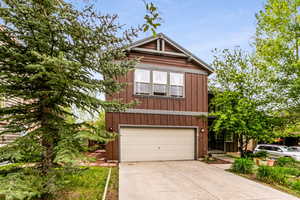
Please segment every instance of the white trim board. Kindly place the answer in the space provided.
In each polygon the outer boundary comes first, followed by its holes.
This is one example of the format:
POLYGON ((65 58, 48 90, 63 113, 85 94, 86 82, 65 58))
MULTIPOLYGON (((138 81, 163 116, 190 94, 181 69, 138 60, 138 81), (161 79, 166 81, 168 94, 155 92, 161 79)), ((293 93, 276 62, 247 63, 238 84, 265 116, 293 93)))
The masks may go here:
POLYGON ((127 113, 145 114, 151 114, 168 115, 175 115, 192 116, 206 116, 209 114, 206 112, 201 112, 183 111, 167 110, 163 110, 145 109, 128 109, 124 112, 127 113))

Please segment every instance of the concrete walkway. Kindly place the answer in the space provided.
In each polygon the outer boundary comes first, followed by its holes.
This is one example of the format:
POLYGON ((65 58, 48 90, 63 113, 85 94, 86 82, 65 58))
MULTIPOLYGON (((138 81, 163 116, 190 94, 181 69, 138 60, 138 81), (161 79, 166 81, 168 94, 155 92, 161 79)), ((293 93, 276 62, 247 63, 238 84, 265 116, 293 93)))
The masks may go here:
POLYGON ((225 171, 217 167, 206 164, 199 161, 172 161, 168 162, 148 162, 132 164, 128 163, 120 163, 119 198, 121 200, 299 200, 298 198, 279 191, 269 187, 241 177, 225 171))

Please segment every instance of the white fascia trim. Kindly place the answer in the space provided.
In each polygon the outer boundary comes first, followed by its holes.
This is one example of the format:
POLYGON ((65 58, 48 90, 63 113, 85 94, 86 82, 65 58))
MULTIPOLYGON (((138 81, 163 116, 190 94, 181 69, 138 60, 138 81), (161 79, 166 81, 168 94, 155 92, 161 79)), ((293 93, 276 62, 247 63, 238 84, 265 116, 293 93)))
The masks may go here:
POLYGON ((127 113, 145 114, 151 114, 168 115, 175 115, 192 116, 208 116, 208 113, 206 112, 201 112, 183 111, 167 110, 163 110, 145 109, 128 109, 124 112, 127 113))
POLYGON ((129 45, 128 49, 131 50, 131 49, 136 47, 147 43, 155 40, 161 37, 158 35, 156 37, 152 36, 145 38, 141 40, 139 40, 135 42, 130 45, 129 45))
POLYGON ((143 48, 138 48, 136 47, 131 49, 137 51, 142 52, 151 53, 163 55, 175 56, 182 57, 189 57, 186 54, 182 53, 171 52, 156 50, 149 49, 143 48))
POLYGON ((161 34, 161 38, 165 39, 165 40, 171 44, 180 51, 184 52, 187 55, 200 64, 210 71, 212 74, 214 71, 215 70, 206 63, 202 60, 194 55, 189 51, 181 46, 177 43, 162 33, 161 34))

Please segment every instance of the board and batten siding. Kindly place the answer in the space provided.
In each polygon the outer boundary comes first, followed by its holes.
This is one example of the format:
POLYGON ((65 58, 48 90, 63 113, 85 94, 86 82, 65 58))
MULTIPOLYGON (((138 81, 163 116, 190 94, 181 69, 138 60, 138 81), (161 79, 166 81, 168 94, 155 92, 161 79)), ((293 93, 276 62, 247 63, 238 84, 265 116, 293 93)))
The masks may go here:
POLYGON ((181 111, 202 112, 208 112, 208 107, 207 84, 207 76, 205 75, 189 73, 185 73, 185 98, 179 98, 151 96, 141 96, 133 94, 134 90, 134 81, 133 70, 124 77, 119 78, 119 81, 123 82, 127 82, 127 85, 124 90, 112 96, 107 98, 107 100, 118 99, 122 99, 123 103, 128 103, 134 100, 138 100, 140 103, 134 108, 139 109, 167 110, 181 111))
MULTIPOLYGON (((113 131, 117 133, 119 132, 119 125, 126 124, 126 125, 147 126, 147 125, 152 126, 171 126, 169 127, 176 126, 195 126, 199 127, 198 132, 199 135, 197 143, 198 143, 198 157, 206 155, 208 150, 207 141, 208 136, 207 127, 207 123, 205 120, 196 118, 192 116, 172 115, 147 114, 125 113, 106 113, 106 125, 107 129, 112 128, 112 132, 113 131), (200 132, 200 128, 205 128, 205 133, 200 132)), ((118 136, 115 141, 111 142, 107 145, 107 158, 111 160, 119 160, 119 141, 118 136)))
MULTIPOLYGON (((207 74, 194 73, 190 72, 185 72, 185 94, 184 98, 161 97, 157 96, 142 96, 134 95, 134 69, 123 76, 118 78, 119 82, 127 83, 124 89, 120 92, 111 96, 106 96, 107 100, 117 99, 127 103, 137 99, 140 103, 134 107, 137 109, 173 111, 198 112, 208 113, 208 99, 207 74)), ((130 113, 116 113, 106 112, 106 126, 107 130, 118 133, 121 125, 148 126, 183 126, 194 126, 198 127, 197 155, 200 157, 207 154, 208 146, 208 129, 207 120, 188 115, 179 115, 130 113), (200 132, 201 128, 204 128, 204 133, 200 132)), ((185 58, 159 55, 134 52, 130 52, 128 56, 130 58, 140 57, 140 63, 143 64, 162 66, 168 71, 168 67, 173 68, 189 69, 207 71, 196 63, 185 58)), ((106 145, 107 155, 107 159, 112 160, 119 160, 119 140, 118 136, 114 141, 110 142, 106 145)), ((143 48, 154 49, 156 48, 154 41, 153 43, 144 45, 143 48)), ((173 49, 166 44, 166 50, 176 52, 176 49, 173 49)))

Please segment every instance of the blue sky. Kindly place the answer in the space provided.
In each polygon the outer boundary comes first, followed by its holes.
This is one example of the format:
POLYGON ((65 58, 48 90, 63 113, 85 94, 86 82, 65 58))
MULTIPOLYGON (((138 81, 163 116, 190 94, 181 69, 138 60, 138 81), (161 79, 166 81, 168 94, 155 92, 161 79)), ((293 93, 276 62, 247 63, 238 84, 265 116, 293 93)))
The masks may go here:
MULTIPOLYGON (((159 9, 163 21, 162 26, 158 28, 157 32, 162 32, 206 62, 211 63, 212 59, 212 55, 211 50, 215 48, 221 49, 228 48, 232 48, 236 46, 240 46, 245 49, 249 49, 249 44, 255 32, 255 15, 263 6, 264 0, 152 0, 159 9)), ((94 0, 90 1, 84 0, 81 1, 77 0, 73 3, 80 7, 84 2, 90 2, 94 3, 98 11, 102 13, 118 14, 120 23, 129 26, 135 26, 144 22, 143 17, 145 13, 144 5, 142 0, 94 0)), ((141 38, 152 34, 149 32, 140 36, 141 38)))

